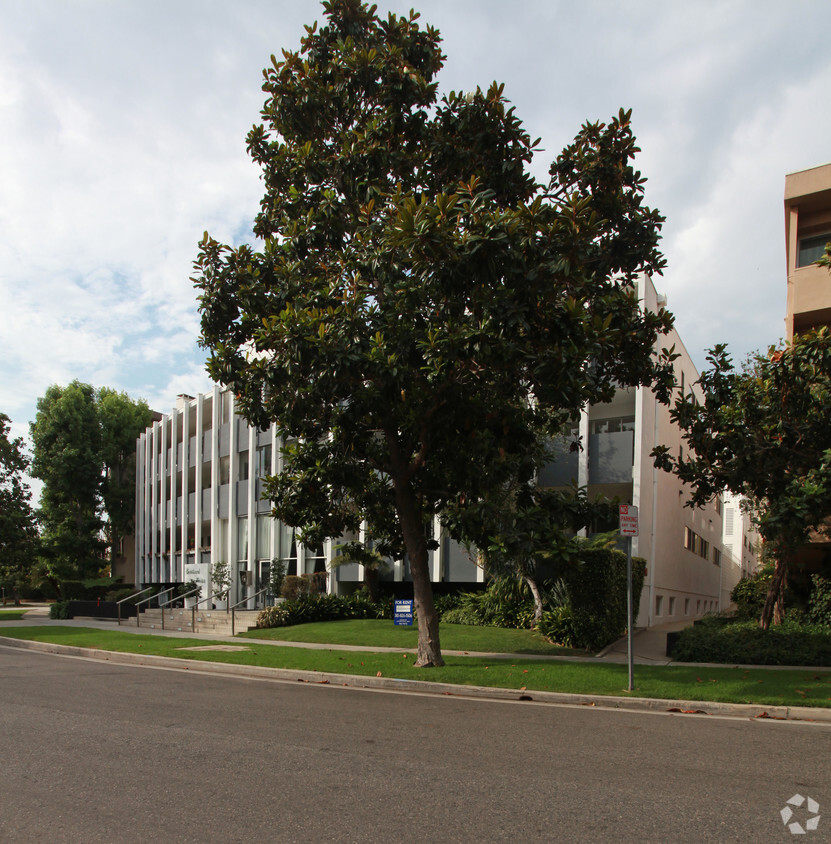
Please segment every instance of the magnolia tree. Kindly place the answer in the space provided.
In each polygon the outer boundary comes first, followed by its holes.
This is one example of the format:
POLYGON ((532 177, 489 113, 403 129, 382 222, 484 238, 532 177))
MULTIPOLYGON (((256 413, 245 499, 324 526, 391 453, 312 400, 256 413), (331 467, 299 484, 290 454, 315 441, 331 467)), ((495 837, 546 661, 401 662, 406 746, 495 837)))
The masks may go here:
POLYGON ((687 447, 682 456, 673 456, 665 446, 655 450, 656 464, 680 477, 693 490, 688 505, 697 507, 727 489, 746 497, 754 506, 759 533, 776 562, 759 625, 766 630, 772 620, 781 621, 783 608, 782 597, 789 568, 799 548, 808 541, 812 531, 828 534, 831 503, 831 333, 825 328, 799 337, 785 347, 753 356, 742 370, 736 371, 723 345, 716 347, 709 355, 710 368, 699 379, 703 399, 700 403, 689 396, 679 398, 670 414, 683 430, 687 447))
MULTIPOLYGON (((358 534, 362 522, 380 555, 408 560, 419 627, 418 666, 443 665, 428 566, 432 518, 476 506, 522 476, 532 477, 539 438, 555 435, 588 402, 609 401, 617 385, 652 384, 666 400, 672 377, 667 355, 655 356, 656 340, 672 324, 669 314, 641 312, 632 282, 636 273, 659 271, 663 264, 657 245, 662 217, 642 204, 644 178, 631 165, 637 150, 627 111, 605 123, 588 123, 551 165, 549 180, 539 184, 528 171, 535 146, 498 86, 439 96, 435 79, 444 59, 437 30, 419 25, 418 15, 382 17, 355 0, 324 2, 326 22, 308 27, 298 52, 285 50, 264 72, 262 120, 248 134, 248 151, 262 169, 265 192, 253 231, 260 246, 227 246, 204 235, 193 281, 201 292, 202 337, 213 378, 234 388, 244 416, 254 425, 276 424, 285 441, 283 469, 266 487, 276 516, 301 530, 305 543, 358 534)), ((345 550, 355 560, 368 551, 353 544, 345 550)))

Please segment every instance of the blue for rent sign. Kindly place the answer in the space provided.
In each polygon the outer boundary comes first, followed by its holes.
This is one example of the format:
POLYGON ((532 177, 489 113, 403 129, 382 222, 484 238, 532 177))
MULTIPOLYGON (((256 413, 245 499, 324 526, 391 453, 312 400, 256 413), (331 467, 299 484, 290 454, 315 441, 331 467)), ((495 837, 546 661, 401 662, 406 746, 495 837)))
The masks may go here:
POLYGON ((412 626, 413 622, 413 600, 409 599, 403 600, 394 600, 394 624, 397 626, 412 626))

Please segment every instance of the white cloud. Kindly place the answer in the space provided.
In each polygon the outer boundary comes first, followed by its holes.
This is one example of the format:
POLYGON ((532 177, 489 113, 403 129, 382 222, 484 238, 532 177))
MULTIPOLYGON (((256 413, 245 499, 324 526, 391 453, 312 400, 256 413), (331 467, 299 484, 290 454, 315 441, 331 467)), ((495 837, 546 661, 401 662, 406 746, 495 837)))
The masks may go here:
MULTIPOLYGON (((245 150, 245 136, 262 106, 261 69, 282 47, 297 48, 305 23, 322 19, 321 5, 310 0, 177 0, 126 0, 118 4, 100 0, 30 0, 0 5, 0 406, 23 431, 47 385, 77 378, 143 395, 156 409, 169 410, 177 392, 195 393, 210 386, 197 345, 198 312, 190 277, 203 230, 228 243, 250 228, 263 189, 245 150)), ((468 89, 500 80, 532 136, 541 136, 545 151, 534 164, 538 177, 586 119, 608 119, 622 106, 634 108, 634 125, 643 149, 638 165, 648 178, 647 201, 667 215, 665 247, 670 266, 658 285, 667 292, 685 343, 700 364, 706 347, 725 340, 740 353, 776 340, 781 329, 784 306, 782 195, 784 172, 828 161, 829 119, 823 106, 831 75, 824 35, 831 23, 831 8, 818 0, 802 3, 798 17, 785 5, 755 2, 675 4, 652 2, 631 3, 476 0, 423 0, 421 21, 441 28, 448 62, 439 78, 440 90, 468 89)), ((407 13, 411 0, 394 0, 389 7, 407 13)))

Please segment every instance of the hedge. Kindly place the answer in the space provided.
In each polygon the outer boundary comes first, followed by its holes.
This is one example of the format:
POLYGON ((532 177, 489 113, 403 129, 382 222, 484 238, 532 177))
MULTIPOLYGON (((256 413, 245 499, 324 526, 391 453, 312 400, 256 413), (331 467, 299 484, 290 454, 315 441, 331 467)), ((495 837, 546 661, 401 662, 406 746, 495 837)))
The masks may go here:
POLYGON ((673 659, 680 662, 693 662, 759 665, 830 666, 831 662, 831 636, 821 625, 803 624, 786 619, 781 625, 773 625, 766 631, 761 629, 756 621, 737 621, 727 624, 720 618, 702 619, 693 626, 680 631, 670 654, 673 659))
MULTIPOLYGON (((571 613, 570 621, 574 645, 589 650, 599 650, 625 634, 627 622, 627 590, 626 573, 627 555, 618 549, 588 549, 582 551, 576 563, 563 568, 561 573, 567 588, 571 613)), ((637 557, 632 560, 633 602, 636 621, 644 579, 646 560, 637 557)))

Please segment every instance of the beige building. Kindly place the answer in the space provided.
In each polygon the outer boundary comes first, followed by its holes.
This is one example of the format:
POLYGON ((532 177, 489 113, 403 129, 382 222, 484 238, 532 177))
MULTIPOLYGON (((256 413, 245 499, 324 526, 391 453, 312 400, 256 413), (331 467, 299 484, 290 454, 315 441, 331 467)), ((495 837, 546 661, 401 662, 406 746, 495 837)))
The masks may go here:
POLYGON ((831 163, 786 175, 784 196, 787 276, 786 336, 790 341, 796 333, 831 323, 831 282, 828 269, 814 264, 823 255, 826 243, 831 242, 831 163))
MULTIPOLYGON (((571 451, 566 440, 557 459, 540 473, 540 484, 559 488, 573 481, 586 488, 590 499, 600 494, 638 507, 639 534, 633 542, 633 553, 646 559, 646 574, 638 615, 639 627, 693 620, 707 614, 730 608, 730 592, 742 575, 743 560, 724 544, 723 506, 720 497, 697 510, 685 506, 689 494, 678 477, 656 468, 650 454, 656 445, 665 444, 675 455, 684 450, 681 432, 671 419, 669 407, 660 404, 648 388, 620 388, 611 403, 586 407, 572 433, 581 438, 581 451, 571 451)), ((674 347, 679 356, 675 363, 675 376, 679 389, 686 395, 696 391, 699 373, 676 330, 660 340, 660 346, 674 347)), ((637 279, 637 290, 642 309, 653 311, 666 306, 666 299, 658 294, 649 276, 637 279)), ((730 542, 748 546, 745 520, 739 517, 732 520, 730 542)))

